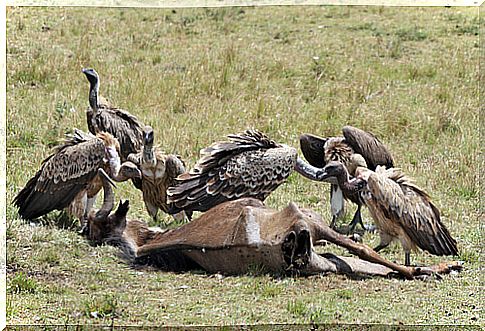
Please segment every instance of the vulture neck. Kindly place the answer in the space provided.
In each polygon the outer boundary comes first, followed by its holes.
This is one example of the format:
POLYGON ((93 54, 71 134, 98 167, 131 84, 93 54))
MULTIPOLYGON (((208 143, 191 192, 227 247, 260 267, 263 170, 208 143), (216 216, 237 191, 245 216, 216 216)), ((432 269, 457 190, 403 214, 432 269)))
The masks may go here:
POLYGON ((99 107, 99 102, 98 98, 99 92, 99 79, 95 79, 95 81, 94 82, 90 82, 89 103, 91 108, 92 108, 96 113, 99 107))
POLYGON ((148 145, 144 145, 143 150, 142 160, 144 164, 155 165, 156 163, 155 159, 155 155, 152 144, 146 144, 148 145))
POLYGON ((339 172, 336 177, 338 185, 345 194, 350 193, 350 194, 354 193, 358 191, 357 181, 355 180, 350 180, 348 172, 344 169, 344 171, 339 172))
POLYGON ((101 176, 104 193, 103 206, 99 209, 95 215, 95 219, 103 222, 110 213, 113 208, 114 204, 114 196, 113 191, 110 184, 108 180, 106 179, 107 175, 105 173, 101 176))
POLYGON ((108 155, 110 174, 111 172, 111 177, 115 180, 119 181, 121 165, 121 161, 115 147, 109 146, 110 147, 106 147, 107 155, 108 155))

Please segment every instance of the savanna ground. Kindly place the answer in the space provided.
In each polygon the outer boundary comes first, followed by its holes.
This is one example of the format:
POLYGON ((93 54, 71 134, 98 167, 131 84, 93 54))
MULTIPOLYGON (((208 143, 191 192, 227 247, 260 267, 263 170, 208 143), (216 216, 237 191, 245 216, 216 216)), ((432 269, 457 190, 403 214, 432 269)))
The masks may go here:
MULTIPOLYGON (((483 277, 481 270, 479 180, 479 27, 478 8, 291 7, 182 9, 7 8, 7 324, 53 324, 176 325, 298 323, 483 324, 483 277), (95 67, 101 76, 101 93, 115 105, 128 110, 156 129, 156 141, 167 151, 181 154, 190 167, 197 161, 199 150, 224 136, 254 126, 280 142, 298 147, 298 135, 306 131, 324 136, 339 134, 342 125, 350 124, 375 133, 392 150, 396 163, 430 193, 441 211, 445 223, 458 242, 465 270, 442 280, 408 281, 381 278, 354 280, 338 274, 300 278, 260 274, 256 269, 244 276, 226 277, 196 272, 182 274, 132 269, 116 256, 116 248, 91 246, 76 232, 77 226, 55 211, 36 224, 20 220, 11 201, 66 132, 75 127, 87 130, 84 112, 87 107, 88 82, 80 71, 83 66, 95 67)), ((290 201, 315 210, 330 220, 327 184, 313 183, 295 174, 268 198, 267 205, 280 209, 290 201)), ((116 190, 117 198, 131 199, 130 217, 148 219, 139 192, 126 182, 116 190)), ((381 253, 387 258, 403 263, 403 252, 398 244, 381 253)), ((414 262, 429 264, 452 258, 440 258, 421 253, 412 257, 414 262)), ((377 234, 366 234, 363 241, 373 246, 378 242, 377 234)), ((332 246, 323 248, 330 251, 349 254, 332 246)))

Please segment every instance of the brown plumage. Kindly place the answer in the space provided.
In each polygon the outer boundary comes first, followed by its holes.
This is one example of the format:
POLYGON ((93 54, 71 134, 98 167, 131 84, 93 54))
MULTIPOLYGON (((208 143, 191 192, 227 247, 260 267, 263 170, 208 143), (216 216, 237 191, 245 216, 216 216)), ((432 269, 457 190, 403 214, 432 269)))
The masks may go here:
POLYGON ((13 202, 19 209, 19 215, 25 219, 34 219, 54 210, 62 210, 74 202, 71 209, 79 219, 83 218, 91 205, 86 200, 94 197, 101 187, 101 183, 97 177, 98 169, 102 168, 116 180, 121 181, 140 174, 135 165, 130 162, 121 165, 117 151, 119 147, 118 142, 110 133, 99 133, 96 137, 76 129, 73 135, 68 136, 64 144, 56 148, 54 152, 43 161, 40 170, 30 179, 22 190, 18 193, 13 202))
MULTIPOLYGON (((356 164, 354 155, 361 155, 365 161, 366 166, 373 171, 378 165, 382 165, 388 168, 393 167, 393 159, 386 146, 379 141, 377 137, 370 133, 351 126, 346 126, 342 129, 343 137, 330 137, 324 138, 309 134, 302 134, 300 137, 300 146, 305 159, 313 166, 322 168, 331 161, 338 161, 343 163, 352 177, 357 166, 361 166, 363 164, 356 164)), ((331 193, 332 225, 334 228, 337 219, 343 216, 344 212, 344 199, 349 200, 358 205, 358 209, 355 213, 352 222, 348 225, 351 232, 359 222, 363 226, 360 210, 362 204, 357 195, 345 195, 336 183, 334 177, 328 180, 331 184, 331 193)))
MULTIPOLYGON (((151 217, 156 221, 159 208, 167 214, 169 211, 169 205, 167 202, 167 188, 175 184, 175 178, 185 172, 185 166, 183 161, 176 155, 163 153, 159 148, 153 146, 154 138, 154 133, 152 127, 146 126, 144 130, 144 142, 142 152, 130 155, 129 160, 136 164, 140 169, 142 176, 139 186, 143 194, 143 199, 147 210, 151 217)), ((175 219, 180 220, 185 219, 185 214, 183 213, 173 215, 175 219)))
POLYGON ((410 251, 420 248, 436 255, 458 255, 457 243, 451 236, 441 219, 439 211, 433 203, 427 193, 420 188, 400 170, 395 168, 388 169, 378 166, 375 172, 365 168, 357 168, 356 176, 367 181, 367 185, 361 193, 364 202, 371 214, 380 233, 381 241, 376 251, 388 246, 393 240, 400 240, 406 254, 405 264, 410 265, 410 251))
POLYGON ((112 106, 99 95, 99 89, 100 81, 97 72, 91 68, 84 68, 82 71, 86 76, 90 84, 89 100, 90 108, 87 112, 87 122, 89 131, 93 134, 100 132, 108 132, 118 139, 120 146, 120 154, 122 161, 127 160, 128 155, 132 153, 138 153, 141 149, 143 141, 143 129, 144 125, 133 115, 126 111, 112 106))
POLYGON ((264 134, 256 130, 248 130, 240 134, 233 134, 228 136, 229 140, 215 143, 201 151, 201 158, 191 171, 180 176, 176 180, 176 184, 168 190, 168 201, 174 204, 175 210, 196 211, 205 211, 216 205, 226 201, 233 200, 243 197, 252 197, 262 201, 288 178, 294 167, 297 159, 296 149, 279 144, 269 138, 264 134))

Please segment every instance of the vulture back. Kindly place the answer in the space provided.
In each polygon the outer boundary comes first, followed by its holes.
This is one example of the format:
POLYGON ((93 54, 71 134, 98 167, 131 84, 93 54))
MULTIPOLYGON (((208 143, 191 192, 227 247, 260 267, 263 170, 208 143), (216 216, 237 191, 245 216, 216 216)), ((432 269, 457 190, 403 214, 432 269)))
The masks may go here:
POLYGON ((293 169, 296 162, 297 154, 296 149, 281 145, 270 139, 261 132, 254 130, 248 130, 238 135, 228 135, 230 141, 218 142, 201 151, 202 157, 190 172, 183 174, 176 179, 176 184, 168 189, 168 202, 173 204, 175 211, 205 211, 216 205, 225 201, 237 199, 243 197, 251 197, 263 200, 275 189, 287 179, 293 169))

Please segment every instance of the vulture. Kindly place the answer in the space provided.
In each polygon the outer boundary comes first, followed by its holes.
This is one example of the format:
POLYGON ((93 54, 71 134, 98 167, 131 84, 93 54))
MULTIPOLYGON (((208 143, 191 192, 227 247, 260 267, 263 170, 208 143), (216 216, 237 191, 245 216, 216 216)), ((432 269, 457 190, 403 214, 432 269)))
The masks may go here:
POLYGON ((103 98, 99 96, 99 88, 100 82, 98 74, 93 68, 83 68, 82 71, 86 76, 90 84, 89 99, 90 109, 86 112, 88 128, 92 134, 96 134, 100 132, 107 132, 117 138, 120 144, 120 154, 122 161, 126 161, 129 154, 134 153, 138 153, 141 149, 143 141, 143 129, 144 125, 133 115, 126 111, 112 106, 103 98))
MULTIPOLYGON (((312 166, 322 168, 331 161, 339 161, 343 163, 352 177, 357 166, 363 166, 363 164, 354 164, 356 159, 351 156, 356 154, 361 155, 365 161, 365 166, 374 171, 379 164, 388 168, 394 167, 393 158, 385 145, 380 142, 378 138, 371 133, 362 130, 351 126, 346 126, 342 129, 343 137, 330 137, 324 138, 311 134, 304 134, 300 135, 300 147, 305 158, 312 166)), ((327 182, 331 183, 331 204, 332 220, 331 224, 332 228, 336 228, 336 220, 344 215, 344 199, 350 200, 358 206, 353 218, 348 227, 348 232, 352 233, 358 223, 365 229, 362 221, 361 212, 361 208, 362 202, 358 194, 346 194, 334 179, 336 178, 328 178, 327 182)))
POLYGON ((223 202, 238 199, 244 197, 250 197, 263 201, 279 186, 287 179, 293 169, 308 178, 318 180, 318 173, 322 171, 313 167, 297 157, 297 149, 275 142, 263 133, 256 130, 247 130, 242 133, 228 135, 229 141, 217 142, 206 148, 201 150, 201 157, 193 169, 177 177, 173 186, 169 187, 167 200, 172 206, 172 213, 184 210, 188 212, 197 211, 205 211, 223 202))
POLYGON ((349 191, 354 192, 358 190, 364 204, 368 208, 380 235, 380 244, 373 250, 378 251, 388 246, 394 240, 399 240, 405 252, 405 265, 410 266, 410 252, 419 248, 425 250, 434 255, 458 255, 457 243, 452 237, 440 218, 440 212, 431 200, 429 195, 419 187, 399 169, 377 166, 375 171, 362 167, 358 167, 355 172, 355 178, 350 179, 347 169, 341 162, 331 161, 323 168, 324 174, 319 178, 335 177, 345 193, 349 191))
POLYGON ((132 178, 141 176, 140 172, 136 166, 130 162, 121 163, 118 153, 119 146, 118 142, 111 134, 103 132, 93 136, 75 128, 73 135, 68 135, 64 144, 57 147, 54 152, 43 161, 40 169, 28 182, 12 201, 18 208, 19 215, 24 219, 35 219, 52 211, 67 208, 70 213, 82 221, 93 205, 96 195, 103 186, 98 175, 98 169, 103 169, 116 181, 122 181, 132 178))
MULTIPOLYGON (((146 126, 144 130, 144 134, 142 151, 137 154, 132 154, 127 158, 137 165, 141 172, 141 179, 134 182, 136 187, 142 190, 145 205, 148 212, 155 222, 157 219, 158 210, 160 209, 167 213, 169 212, 169 206, 167 203, 167 188, 175 184, 175 178, 185 172, 185 167, 184 163, 179 156, 171 154, 165 154, 158 148, 153 146, 154 138, 154 134, 153 130, 150 126, 146 126)), ((172 216, 177 220, 181 220, 185 219, 185 213, 181 212, 172 216)))

